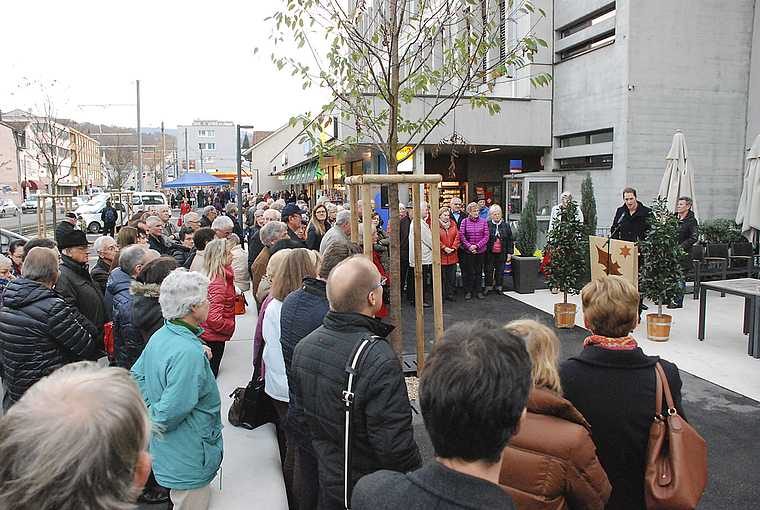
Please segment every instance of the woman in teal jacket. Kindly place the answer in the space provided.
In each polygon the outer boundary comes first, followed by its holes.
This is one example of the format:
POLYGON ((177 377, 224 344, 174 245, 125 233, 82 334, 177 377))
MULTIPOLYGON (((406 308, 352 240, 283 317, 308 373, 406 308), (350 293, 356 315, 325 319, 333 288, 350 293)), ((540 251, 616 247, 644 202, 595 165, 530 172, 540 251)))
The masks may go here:
POLYGON ((220 394, 205 351, 199 339, 202 330, 199 326, 208 317, 209 303, 207 298, 209 279, 201 274, 180 268, 173 271, 161 284, 159 301, 165 321, 164 326, 151 337, 142 354, 132 369, 158 433, 152 437, 150 449, 155 477, 162 486, 170 488, 170 494, 175 510, 187 508, 207 508, 211 483, 219 468, 223 453, 220 394))

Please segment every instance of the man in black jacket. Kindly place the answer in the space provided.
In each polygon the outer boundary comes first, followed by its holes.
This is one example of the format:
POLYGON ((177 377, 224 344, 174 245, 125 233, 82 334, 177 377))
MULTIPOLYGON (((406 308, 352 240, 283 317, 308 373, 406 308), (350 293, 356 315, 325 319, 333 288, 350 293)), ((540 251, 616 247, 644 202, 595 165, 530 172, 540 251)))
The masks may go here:
MULTIPOLYGON (((637 200, 636 189, 628 187, 623 190, 623 198, 625 203, 617 209, 611 229, 612 238, 626 241, 635 242, 644 239, 645 235, 649 228, 647 221, 651 214, 651 209, 645 206, 637 200)), ((648 306, 644 305, 643 300, 643 296, 640 296, 639 313, 643 310, 647 310, 648 306)), ((639 267, 641 264, 641 254, 639 254, 639 267)))
POLYGON ((382 280, 374 264, 360 255, 352 257, 335 267, 328 278, 326 291, 330 306, 323 325, 299 342, 293 354, 291 389, 296 398, 294 414, 310 432, 319 467, 320 508, 326 510, 344 509, 348 503, 344 498, 344 422, 347 403, 343 399, 347 378, 346 367, 360 340, 371 336, 373 340, 366 348, 364 357, 356 372, 352 403, 352 433, 349 445, 351 458, 349 489, 364 475, 383 469, 405 472, 418 468, 422 463, 414 437, 411 421, 411 411, 402 370, 397 356, 385 338, 394 329, 373 317, 382 306, 382 280))
POLYGON ((104 226, 103 231, 104 235, 115 236, 115 226, 118 216, 116 209, 112 206, 110 200, 107 200, 104 208, 101 214, 101 220, 104 226))
MULTIPOLYGON (((698 222, 692 210, 693 201, 690 197, 682 196, 678 199, 676 216, 678 221, 677 230, 677 241, 684 250, 686 254, 685 258, 681 262, 683 273, 690 271, 693 265, 693 259, 692 248, 698 239, 699 233, 698 222)), ((681 296, 666 307, 672 309, 682 308, 686 285, 682 276, 681 283, 681 296)))
POLYGON ((61 222, 56 229, 55 234, 55 239, 56 243, 60 243, 60 240, 63 234, 70 232, 74 230, 77 223, 77 219, 76 214, 72 212, 69 212, 65 214, 64 218, 61 222))
POLYGON ((637 200, 636 189, 628 187, 623 190, 623 198, 625 203, 617 209, 613 220, 612 229, 612 238, 627 241, 636 242, 644 238, 649 228, 647 220, 651 214, 651 209, 645 206, 637 200))
MULTIPOLYGON (((287 378, 292 388, 292 358, 295 347, 302 339, 322 325, 329 308, 329 303, 326 293, 326 282, 331 271, 341 262, 354 255, 361 253, 361 248, 354 242, 335 242, 328 247, 322 258, 317 278, 305 275, 302 287, 289 294, 284 301, 281 310, 281 342, 287 378)), ((302 508, 316 508, 318 504, 319 485, 318 476, 318 465, 308 428, 302 427, 300 423, 293 415, 290 408, 281 421, 281 426, 292 441, 298 446, 301 474, 300 495, 302 508)), ((295 407, 296 396, 290 391, 290 405, 295 407)))
POLYGON ((65 301, 53 288, 59 276, 58 255, 54 249, 35 247, 28 252, 22 270, 22 277, 12 280, 4 290, 2 311, 0 311, 0 352, 4 361, 6 383, 8 390, 3 402, 4 411, 20 399, 24 392, 37 381, 65 364, 82 359, 97 359, 95 340, 98 332, 91 323, 65 301))
POLYGON ((88 261, 90 252, 86 235, 80 230, 74 230, 62 236, 58 246, 61 252, 61 258, 60 275, 54 288, 65 299, 68 304, 78 310, 97 331, 95 339, 99 347, 103 345, 104 333, 104 325, 110 319, 104 304, 104 296, 91 278, 88 268, 88 261))
POLYGON ((304 248, 306 245, 304 240, 297 232, 302 231, 304 227, 302 215, 307 214, 308 211, 301 209, 294 203, 288 203, 283 209, 281 219, 288 227, 288 234, 291 239, 302 243, 304 248))
POLYGON ((92 280, 105 296, 106 286, 112 262, 118 250, 116 243, 112 237, 103 235, 94 241, 94 249, 98 255, 98 259, 95 266, 90 272, 92 280))
POLYGON ((419 395, 426 427, 436 455, 436 460, 407 475, 391 471, 380 471, 365 477, 357 484, 351 507, 355 510, 386 510, 427 509, 446 510, 469 509, 492 510, 514 510, 515 506, 509 494, 498 485, 503 453, 511 437, 525 417, 531 382, 531 361, 522 339, 512 334, 496 322, 483 320, 475 322, 455 324, 437 340, 427 360, 420 383, 419 395))

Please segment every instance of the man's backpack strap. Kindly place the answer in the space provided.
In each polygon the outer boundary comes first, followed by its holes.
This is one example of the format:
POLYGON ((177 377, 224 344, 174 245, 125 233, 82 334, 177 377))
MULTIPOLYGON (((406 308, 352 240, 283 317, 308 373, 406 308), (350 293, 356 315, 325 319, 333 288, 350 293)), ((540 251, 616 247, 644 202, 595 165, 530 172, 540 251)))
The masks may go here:
POLYGON ((368 334, 363 335, 355 345, 352 352, 347 361, 345 369, 348 374, 347 388, 342 392, 342 399, 345 404, 344 447, 344 505, 347 510, 350 509, 351 483, 351 452, 350 448, 351 436, 351 417, 355 395, 354 391, 361 364, 367 353, 374 343, 382 337, 368 334))

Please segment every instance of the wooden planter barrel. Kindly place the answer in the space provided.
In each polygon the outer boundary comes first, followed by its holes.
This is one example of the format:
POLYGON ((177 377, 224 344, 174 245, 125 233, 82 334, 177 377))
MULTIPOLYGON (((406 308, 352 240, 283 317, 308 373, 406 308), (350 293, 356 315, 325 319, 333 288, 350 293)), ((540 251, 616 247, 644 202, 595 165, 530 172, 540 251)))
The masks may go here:
POLYGON ((656 314, 647 314, 647 336, 649 340, 661 342, 668 341, 671 327, 672 319, 671 315, 664 314, 660 315, 656 314))
POLYGON ((573 328, 575 324, 576 304, 570 303, 555 303, 554 308, 555 326, 558 328, 573 328))

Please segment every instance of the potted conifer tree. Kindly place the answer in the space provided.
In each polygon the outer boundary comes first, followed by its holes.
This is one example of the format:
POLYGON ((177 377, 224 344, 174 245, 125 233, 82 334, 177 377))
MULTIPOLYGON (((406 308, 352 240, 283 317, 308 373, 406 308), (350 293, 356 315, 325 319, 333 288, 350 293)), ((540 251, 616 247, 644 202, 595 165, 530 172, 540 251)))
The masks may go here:
POLYGON ((568 293, 577 295, 583 286, 586 273, 588 245, 586 233, 587 229, 578 214, 578 205, 571 195, 566 206, 560 205, 560 213, 548 235, 548 241, 545 249, 548 253, 548 259, 544 267, 547 278, 547 285, 551 288, 557 288, 563 293, 564 301, 554 305, 556 328, 574 328, 576 309, 576 304, 567 302, 568 293))
POLYGON ((671 316, 662 313, 662 305, 676 299, 681 293, 680 282, 682 269, 681 261, 685 256, 685 252, 677 241, 677 219, 667 208, 667 201, 659 197, 655 200, 652 209, 652 216, 649 221, 650 227, 644 240, 639 242, 639 249, 642 254, 642 263, 640 269, 639 283, 641 294, 658 304, 657 314, 647 314, 647 335, 650 340, 657 341, 667 341, 669 337, 671 321, 671 316))
POLYGON ((518 293, 533 293, 536 287, 537 277, 541 262, 539 257, 534 256, 536 249, 538 228, 537 221, 537 209, 535 191, 531 189, 521 213, 517 234, 516 247, 520 255, 512 255, 512 273, 514 285, 514 290, 518 293))

